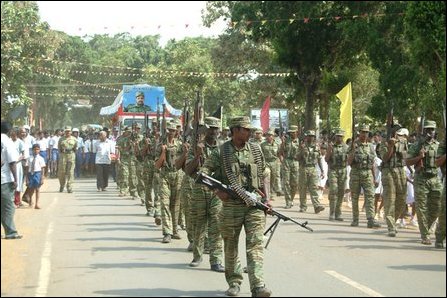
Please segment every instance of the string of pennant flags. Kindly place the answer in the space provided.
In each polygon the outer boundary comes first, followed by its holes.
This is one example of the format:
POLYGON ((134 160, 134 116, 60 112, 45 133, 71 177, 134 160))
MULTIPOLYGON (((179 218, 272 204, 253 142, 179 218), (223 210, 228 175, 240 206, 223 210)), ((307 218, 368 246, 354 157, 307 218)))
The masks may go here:
MULTIPOLYGON (((184 71, 157 70, 148 70, 148 72, 143 74, 136 74, 121 72, 103 72, 84 70, 78 70, 57 68, 39 67, 40 70, 51 71, 49 72, 58 71, 64 71, 77 74, 88 74, 108 76, 123 76, 140 78, 151 77, 156 77, 160 78, 165 77, 181 76, 186 77, 214 77, 231 78, 244 76, 249 74, 245 73, 216 72, 206 72, 184 71)), ((256 73, 256 76, 263 77, 288 77, 297 74, 293 73, 287 73, 284 72, 280 73, 256 73)))
MULTIPOLYGON (((246 20, 236 21, 229 21, 227 24, 229 28, 235 29, 244 25, 248 26, 252 24, 260 23, 261 25, 283 23, 293 24, 294 23, 304 23, 306 24, 312 22, 352 20, 361 19, 365 19, 373 17, 398 16, 402 16, 406 13, 367 13, 351 15, 328 16, 291 18, 277 19, 246 20)), ((139 30, 154 30, 175 29, 177 30, 181 29, 186 30, 209 29, 200 24, 184 23, 181 24, 177 23, 165 24, 152 24, 148 25, 142 24, 120 25, 102 26, 78 26, 76 31, 83 32, 93 32, 101 30, 109 31, 123 31, 121 32, 139 30)))
POLYGON ((57 93, 52 93, 34 92, 30 92, 28 93, 29 95, 42 96, 63 97, 77 98, 81 99, 90 98, 114 98, 117 96, 115 95, 108 95, 110 96, 104 95, 85 95, 77 94, 57 93))
POLYGON ((396 16, 403 16, 405 13, 380 13, 372 14, 365 13, 361 14, 352 15, 334 16, 328 16, 295 18, 279 19, 274 19, 252 20, 234 21, 230 21, 228 25, 229 27, 234 29, 240 26, 240 27, 244 25, 247 26, 254 24, 260 23, 261 25, 282 23, 286 23, 291 24, 301 22, 306 24, 311 22, 322 21, 337 21, 346 20, 365 19, 373 17, 396 16))
POLYGON ((98 84, 94 84, 86 82, 80 81, 74 79, 63 77, 58 75, 52 74, 38 70, 35 71, 40 74, 48 77, 55 78, 62 80, 66 80, 83 85, 102 89, 107 90, 114 91, 118 92, 121 91, 120 89, 103 86, 98 84))

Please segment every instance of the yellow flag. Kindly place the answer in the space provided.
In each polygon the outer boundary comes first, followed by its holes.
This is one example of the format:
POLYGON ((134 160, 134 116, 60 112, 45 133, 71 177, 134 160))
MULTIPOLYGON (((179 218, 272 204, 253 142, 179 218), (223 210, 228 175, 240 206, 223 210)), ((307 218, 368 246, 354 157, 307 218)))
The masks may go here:
POLYGON ((340 126, 345 132, 344 141, 346 142, 347 139, 352 137, 353 134, 352 129, 352 112, 353 114, 352 105, 352 90, 351 81, 340 91, 335 95, 340 99, 341 103, 340 110, 340 126))

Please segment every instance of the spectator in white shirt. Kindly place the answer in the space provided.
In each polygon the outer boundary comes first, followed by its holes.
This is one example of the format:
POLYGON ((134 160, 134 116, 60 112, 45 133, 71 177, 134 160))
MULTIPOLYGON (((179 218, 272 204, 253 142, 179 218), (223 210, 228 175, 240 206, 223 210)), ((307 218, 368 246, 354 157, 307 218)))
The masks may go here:
POLYGON ((1 223, 5 232, 5 239, 21 239, 23 235, 19 235, 16 229, 14 221, 15 208, 14 203, 14 192, 17 187, 17 179, 16 166, 19 156, 14 144, 7 134, 8 134, 11 129, 11 124, 5 121, 1 121, 1 223))
POLYGON ((95 160, 96 169, 97 185, 97 191, 103 191, 107 188, 108 184, 111 160, 112 146, 111 142, 107 139, 107 135, 105 131, 101 131, 99 134, 99 141, 94 143, 96 153, 95 160))

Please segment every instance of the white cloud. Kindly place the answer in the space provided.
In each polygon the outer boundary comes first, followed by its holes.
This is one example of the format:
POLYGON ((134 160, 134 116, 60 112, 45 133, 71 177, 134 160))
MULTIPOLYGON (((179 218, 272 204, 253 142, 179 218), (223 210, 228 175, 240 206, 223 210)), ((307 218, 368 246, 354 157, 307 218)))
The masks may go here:
POLYGON ((217 36, 227 27, 223 21, 217 23, 211 28, 202 26, 201 10, 205 8, 205 1, 174 1, 170 2, 152 1, 118 1, 114 2, 86 1, 37 1, 42 21, 47 21, 52 29, 62 31, 68 34, 80 36, 98 34, 115 34, 121 32, 128 32, 134 35, 160 35, 162 45, 172 38, 181 39, 187 36, 217 36))

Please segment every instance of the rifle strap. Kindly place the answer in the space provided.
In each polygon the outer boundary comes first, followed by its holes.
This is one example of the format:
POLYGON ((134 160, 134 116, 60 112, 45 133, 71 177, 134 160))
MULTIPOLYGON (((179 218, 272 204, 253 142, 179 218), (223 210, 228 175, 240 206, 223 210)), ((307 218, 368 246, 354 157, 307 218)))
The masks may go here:
MULTIPOLYGON (((223 144, 222 152, 221 150, 224 172, 229 182, 231 189, 244 201, 247 206, 256 206, 256 199, 249 196, 249 195, 239 182, 236 176, 231 167, 231 150, 230 145, 231 147, 231 141, 228 141, 223 144)), ((259 170, 259 165, 257 159, 258 154, 254 154, 255 161, 257 164, 259 170)), ((251 145, 250 150, 253 154, 253 148, 251 145)))

